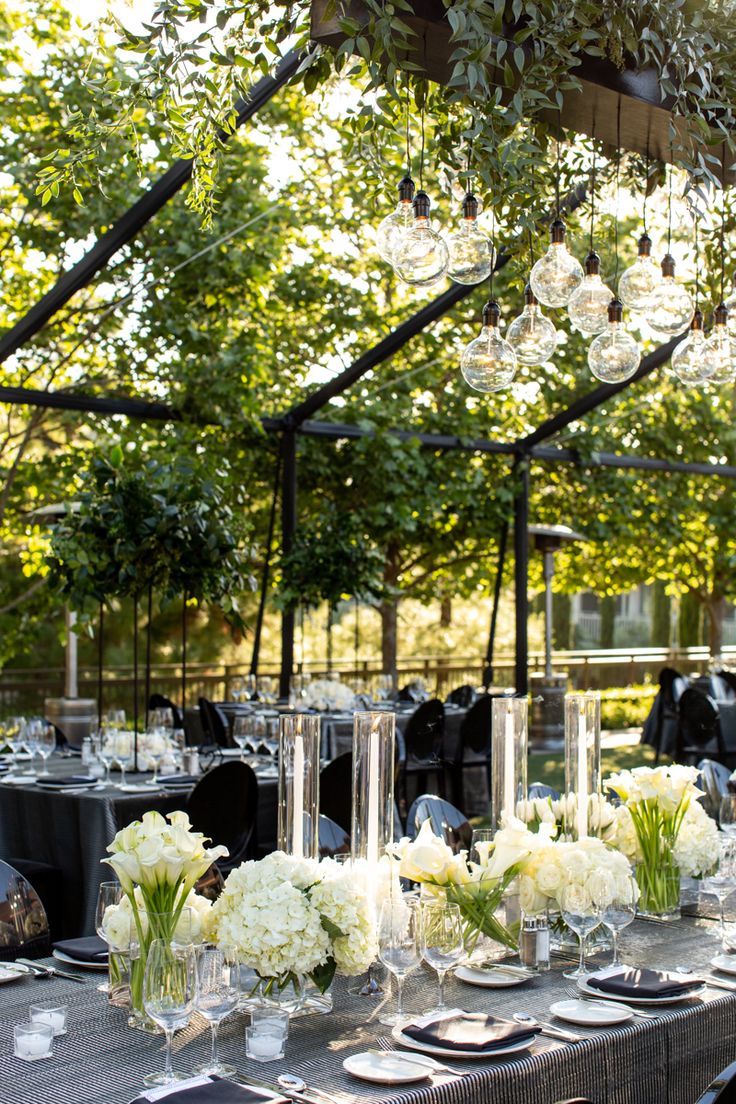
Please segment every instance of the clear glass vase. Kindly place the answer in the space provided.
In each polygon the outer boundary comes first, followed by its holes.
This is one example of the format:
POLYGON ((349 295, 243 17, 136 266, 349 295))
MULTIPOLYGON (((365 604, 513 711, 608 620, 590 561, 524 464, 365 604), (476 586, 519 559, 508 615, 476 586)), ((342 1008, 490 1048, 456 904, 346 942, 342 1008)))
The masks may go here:
POLYGON ((109 953, 108 964, 108 1003, 114 1006, 129 1009, 131 1004, 130 955, 126 952, 115 951, 111 949, 109 953))
POLYGON ((637 909, 637 918, 672 921, 680 918, 681 913, 680 902, 680 873, 671 851, 663 842, 658 863, 639 863, 636 867, 636 878, 640 893, 637 909))
POLYGON ((129 965, 130 1016, 128 1022, 130 1027, 153 1034, 162 1034, 163 1030, 146 1014, 143 1001, 143 983, 148 952, 153 940, 164 939, 174 944, 189 945, 193 939, 192 912, 190 908, 184 908, 179 911, 165 912, 140 911, 134 937, 131 941, 128 957, 129 965))
POLYGON ((322 1014, 332 1011, 333 1005, 332 993, 329 989, 323 994, 307 975, 293 975, 284 983, 280 983, 278 978, 262 978, 260 984, 257 997, 261 1005, 271 1005, 289 1013, 290 1017, 295 1018, 315 1014, 322 1014))

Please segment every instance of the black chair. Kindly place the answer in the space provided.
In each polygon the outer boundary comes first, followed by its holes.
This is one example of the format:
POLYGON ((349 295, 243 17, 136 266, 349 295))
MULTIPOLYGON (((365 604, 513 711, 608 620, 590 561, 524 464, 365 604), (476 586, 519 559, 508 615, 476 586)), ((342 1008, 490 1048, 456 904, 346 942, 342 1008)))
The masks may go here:
POLYGON ((257 857, 257 829, 258 785, 255 772, 246 764, 236 760, 218 765, 204 775, 195 786, 186 802, 186 811, 196 831, 203 832, 214 844, 228 847, 229 855, 216 863, 223 873, 228 872, 246 859, 257 857))
POLYGON ((405 755, 399 765, 398 780, 398 792, 400 796, 400 807, 402 812, 409 806, 408 777, 416 778, 418 792, 426 791, 429 787, 429 779, 433 776, 440 796, 445 797, 444 775, 445 765, 442 759, 445 714, 443 703, 438 699, 432 699, 419 706, 410 716, 403 736, 405 755))
POLYGON ((171 710, 175 729, 182 730, 184 726, 182 714, 178 707, 168 698, 158 693, 152 693, 149 698, 148 703, 148 710, 161 709, 167 709, 171 710))
POLYGON ((65 885, 63 872, 60 868, 48 863, 23 858, 9 857, 6 862, 30 883, 40 899, 48 920, 49 934, 51 942, 61 939, 65 936, 64 912, 65 885))
POLYGON ((320 773, 320 814, 329 819, 347 833, 351 831, 352 810, 353 768, 351 751, 337 757, 325 766, 320 773))
POLYGON ((722 739, 717 709, 707 695, 700 690, 690 687, 682 695, 678 704, 679 721, 677 733, 677 744, 674 757, 678 762, 693 764, 705 755, 721 763, 726 757, 726 751, 722 739))
POLYGON ((351 851, 351 840, 349 832, 327 816, 320 814, 318 823, 319 839, 319 858, 335 857, 337 855, 349 855, 351 851))
POLYGON ((688 684, 686 678, 673 668, 665 667, 659 673, 659 690, 642 730, 641 742, 655 748, 655 763, 662 753, 670 754, 676 747, 679 721, 678 702, 688 684))
POLYGON ((201 723, 205 745, 213 745, 219 748, 232 748, 236 746, 234 740, 231 735, 227 719, 222 711, 212 702, 200 696, 198 703, 201 723))
POLYGON ((462 708, 468 709, 476 702, 478 695, 474 687, 468 684, 465 684, 452 690, 449 694, 446 700, 448 704, 458 705, 462 708))
POLYGON ((718 820, 721 799, 728 793, 728 785, 731 773, 730 767, 705 757, 697 765, 700 775, 700 785, 705 794, 705 806, 712 817, 718 820))
POLYGON ((736 1060, 723 1070, 711 1083, 705 1091, 694 1104, 731 1104, 736 1098, 736 1060))
POLYGON ((472 843, 472 829, 464 813, 446 800, 430 794, 425 794, 416 798, 411 807, 407 820, 407 833, 412 839, 416 838, 424 822, 429 820, 434 834, 443 838, 455 854, 464 849, 470 851, 472 843))
MULTIPOLYGON (((492 706, 493 696, 484 694, 469 709, 461 724, 455 757, 451 767, 452 795, 455 803, 462 808, 475 813, 487 812, 490 802, 492 706), (469 770, 473 772, 473 781, 478 781, 478 776, 482 775, 482 785, 474 803, 471 799, 470 792, 466 793, 466 774, 469 770)), ((478 785, 474 789, 478 792, 478 785)))
POLYGON ((27 878, 16 867, 0 859, 0 961, 14 961, 17 957, 36 958, 49 956, 51 950, 50 932, 47 915, 39 894, 27 878))

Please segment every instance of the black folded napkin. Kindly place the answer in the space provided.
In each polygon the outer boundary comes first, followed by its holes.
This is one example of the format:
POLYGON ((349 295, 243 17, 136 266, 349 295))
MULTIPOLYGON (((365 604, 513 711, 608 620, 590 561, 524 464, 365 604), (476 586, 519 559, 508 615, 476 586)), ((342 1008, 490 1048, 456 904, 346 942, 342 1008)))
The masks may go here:
POLYGON ((39 785, 51 788, 78 787, 82 785, 94 784, 99 780, 87 775, 70 775, 72 776, 44 777, 39 777, 37 781, 39 785))
POLYGON ((703 984, 703 979, 680 973, 667 971, 661 971, 645 968, 623 967, 615 973, 603 975, 590 975, 587 979, 587 985, 604 993, 610 993, 623 996, 651 998, 653 999, 679 996, 700 988, 703 984))
MULTIPOLYGON (((224 1079, 212 1078, 209 1083, 182 1088, 167 1095, 161 1099, 169 1104, 263 1104, 266 1099, 272 1104, 287 1104, 284 1097, 267 1098, 264 1094, 240 1084, 224 1079)), ((138 1097, 130 1104, 149 1104, 144 1097, 138 1097)))
POLYGON ((158 782, 163 785, 169 785, 194 786, 199 780, 199 778, 188 774, 173 774, 175 775, 158 776, 158 782))
POLYGON ((108 958, 108 946, 99 936, 90 936, 60 941, 53 944, 53 948, 80 962, 101 963, 108 958))
POLYGON ((539 1028, 499 1021, 492 1016, 481 1013, 462 1013, 432 1022, 423 1027, 411 1024, 402 1028, 402 1033, 417 1041, 444 1048, 461 1051, 489 1052, 525 1039, 531 1040, 539 1032, 539 1028))

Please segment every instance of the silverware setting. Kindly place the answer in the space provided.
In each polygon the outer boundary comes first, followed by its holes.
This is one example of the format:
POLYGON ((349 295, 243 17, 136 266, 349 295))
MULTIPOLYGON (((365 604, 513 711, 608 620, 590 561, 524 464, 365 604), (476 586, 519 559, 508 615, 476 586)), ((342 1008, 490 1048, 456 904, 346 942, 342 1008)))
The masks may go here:
POLYGON ((36 962, 22 958, 17 958, 16 963, 24 967, 34 975, 38 980, 45 980, 53 977, 57 977, 73 981, 84 984, 86 979, 80 975, 56 969, 55 967, 43 966, 36 962))
POLYGON ((394 1057, 404 1061, 408 1064, 423 1065, 430 1069, 440 1072, 446 1072, 461 1077, 470 1075, 471 1070, 463 1070, 440 1062, 430 1056, 417 1053, 413 1051, 409 1054, 393 1050, 381 1050, 371 1049, 368 1053, 379 1055, 390 1054, 394 1057))
POLYGON ((572 1043, 577 1043, 583 1041, 587 1037, 558 1027, 548 1022, 542 1021, 527 1013, 518 1012, 513 1014, 513 1020, 520 1025, 526 1025, 530 1027, 537 1027, 541 1029, 540 1033, 548 1037, 572 1043))

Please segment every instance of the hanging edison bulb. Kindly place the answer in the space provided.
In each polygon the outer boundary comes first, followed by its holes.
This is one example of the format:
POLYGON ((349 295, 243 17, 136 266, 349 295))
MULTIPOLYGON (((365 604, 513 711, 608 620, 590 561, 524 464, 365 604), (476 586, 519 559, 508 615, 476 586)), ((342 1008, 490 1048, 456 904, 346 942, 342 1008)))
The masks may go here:
POLYGON ((715 309, 713 330, 705 344, 705 357, 710 368, 709 381, 715 383, 728 383, 736 380, 736 342, 728 327, 728 310, 722 301, 715 309))
POLYGON ((727 325, 732 334, 736 334, 736 288, 734 288, 724 304, 728 312, 728 320, 727 325))
POLYGON ((661 271, 659 267, 651 256, 652 240, 645 231, 638 240, 638 256, 634 264, 624 270, 620 278, 618 289, 619 298, 628 309, 639 311, 643 311, 647 308, 649 299, 657 286, 661 278, 661 271))
POLYGON ((528 283, 524 290, 525 304, 521 314, 510 323, 507 332, 507 340, 516 354, 518 362, 527 366, 535 366, 545 363, 554 352, 557 345, 557 332, 552 322, 542 313, 536 297, 528 283))
POLYGON ((663 337, 672 337, 680 334, 691 324, 694 313, 694 303, 690 292, 682 285, 675 282, 675 261, 671 254, 666 254, 661 263, 661 278, 647 301, 645 317, 648 324, 655 333, 663 337))
POLYGON ((587 256, 585 262, 585 275, 579 286, 573 293, 568 303, 568 311, 570 319, 574 326, 584 334, 591 335, 601 333, 608 325, 608 308, 613 296, 611 290, 604 284, 600 275, 600 256, 592 250, 587 256))
POLYGON ((500 305, 494 300, 489 300, 483 310, 483 323, 480 335, 466 346, 461 357, 461 372, 466 382, 476 390, 483 392, 495 392, 503 389, 511 383, 515 375, 517 364, 516 353, 510 344, 501 336, 499 327, 500 315, 500 305))
POLYGON ((474 285, 488 278, 494 258, 490 239, 479 227, 477 221, 479 206, 476 197, 471 193, 466 193, 462 204, 463 220, 459 229, 447 236, 447 244, 449 256, 448 274, 455 282, 468 285, 474 285))
POLYGON ((375 242, 377 251, 382 258, 389 263, 393 263, 393 258, 400 241, 404 234, 413 227, 414 217, 412 202, 414 196, 415 186, 411 176, 407 172, 400 182, 398 188, 399 199, 393 212, 384 218, 377 228, 375 242))
POLYGON ((530 277, 530 284, 539 303, 552 307, 565 306, 583 279, 583 269, 575 257, 571 255, 565 242, 566 230, 565 223, 557 217, 551 225, 550 232, 550 244, 546 253, 533 266, 530 277))
POLYGON ((609 304, 607 315, 608 321, 606 329, 592 340, 588 353, 588 361, 591 372, 598 379, 606 383, 622 382, 634 375, 641 361, 641 355, 638 342, 627 332, 623 323, 623 303, 614 297, 609 304))
POLYGON ((413 199, 414 222, 411 228, 404 233, 394 254, 393 264, 398 276, 407 284, 417 287, 427 287, 436 283, 446 275, 449 257, 446 243, 439 233, 432 228, 429 216, 430 208, 430 199, 426 192, 420 190, 413 199))
POLYGON ((688 385, 698 384, 709 380, 716 366, 714 360, 707 355, 707 344, 703 327, 703 315, 699 308, 694 313, 689 336, 677 346, 672 356, 671 363, 672 370, 681 382, 688 385))

